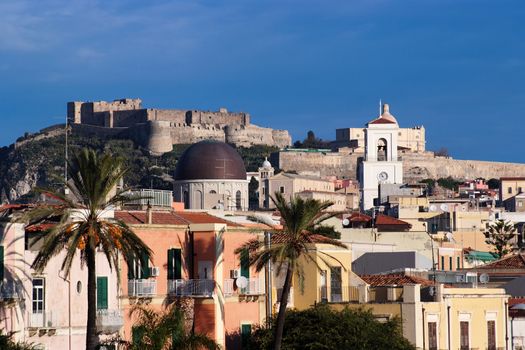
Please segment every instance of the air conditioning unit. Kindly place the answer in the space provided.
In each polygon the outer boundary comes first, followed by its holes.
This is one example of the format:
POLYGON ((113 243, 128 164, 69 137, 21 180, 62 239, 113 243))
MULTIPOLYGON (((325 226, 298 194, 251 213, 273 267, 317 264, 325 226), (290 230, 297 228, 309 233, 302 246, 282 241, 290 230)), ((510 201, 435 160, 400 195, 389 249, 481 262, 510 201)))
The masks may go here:
POLYGON ((150 276, 154 277, 158 277, 160 274, 160 268, 158 267, 150 267, 150 276))
POLYGON ((237 269, 233 270, 230 270, 230 278, 235 279, 239 278, 240 276, 240 271, 237 269))

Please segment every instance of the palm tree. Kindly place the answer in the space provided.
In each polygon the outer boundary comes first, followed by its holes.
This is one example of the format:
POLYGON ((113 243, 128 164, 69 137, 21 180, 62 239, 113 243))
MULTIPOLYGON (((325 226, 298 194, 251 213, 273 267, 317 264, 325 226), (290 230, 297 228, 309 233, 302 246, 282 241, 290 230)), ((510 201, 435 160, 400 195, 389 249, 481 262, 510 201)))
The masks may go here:
MULTIPOLYGON (((322 222, 338 214, 325 212, 334 203, 327 201, 320 201, 312 199, 303 199, 299 197, 295 197, 288 203, 281 193, 276 192, 275 197, 271 198, 276 208, 280 212, 282 228, 268 227, 272 235, 270 248, 258 239, 252 239, 244 244, 235 251, 236 254, 244 254, 248 250, 250 266, 255 266, 257 272, 261 270, 270 262, 276 265, 278 274, 286 265, 286 275, 280 299, 280 303, 274 338, 274 349, 279 350, 281 347, 286 309, 294 272, 299 277, 299 281, 303 280, 303 269, 301 263, 301 258, 313 263, 320 269, 317 263, 310 254, 309 248, 310 244, 321 243, 348 248, 339 241, 318 233, 322 222)), ((338 260, 325 253, 318 252, 327 257, 338 260)), ((328 261, 323 261, 329 265, 328 261)))
POLYGON ((185 331, 185 321, 184 312, 174 304, 169 304, 164 311, 160 311, 141 305, 135 305, 131 311, 130 315, 138 317, 134 327, 134 332, 138 336, 131 341, 133 342, 127 344, 129 350, 168 350, 175 349, 186 350, 203 349, 215 350, 220 348, 215 341, 205 335, 185 331))
POLYGON ((96 323, 96 251, 98 247, 107 258, 110 268, 118 267, 119 252, 127 262, 138 260, 145 255, 151 256, 151 251, 145 244, 124 222, 105 218, 103 214, 114 205, 131 201, 130 197, 125 195, 123 190, 115 191, 117 185, 128 170, 124 167, 121 159, 106 155, 99 155, 93 150, 84 149, 73 157, 68 163, 68 173, 71 180, 66 185, 71 192, 73 199, 57 191, 37 190, 54 199, 56 204, 40 205, 23 214, 19 219, 30 224, 51 220, 59 220, 41 236, 43 244, 32 265, 35 270, 42 271, 53 257, 66 250, 66 254, 60 269, 68 277, 75 255, 80 254, 81 263, 86 265, 88 270, 86 350, 94 350, 98 342, 96 323))
POLYGON ((513 250, 511 241, 516 238, 517 233, 515 224, 509 221, 499 219, 492 223, 487 228, 484 233, 486 239, 485 242, 489 245, 493 246, 493 248, 500 258, 504 256, 513 250))

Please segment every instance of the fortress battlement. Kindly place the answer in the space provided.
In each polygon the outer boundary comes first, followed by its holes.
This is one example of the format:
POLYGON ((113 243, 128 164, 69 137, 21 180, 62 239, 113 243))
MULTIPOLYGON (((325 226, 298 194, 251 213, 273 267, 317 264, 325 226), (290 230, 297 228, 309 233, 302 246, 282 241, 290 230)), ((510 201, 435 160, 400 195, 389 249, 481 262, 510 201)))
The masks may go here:
MULTIPOLYGON (((171 150, 173 144, 189 144, 205 139, 212 139, 232 143, 238 146, 267 145, 283 148, 291 145, 291 138, 288 131, 265 128, 252 124, 248 113, 240 112, 230 112, 225 107, 216 111, 187 110, 143 108, 141 99, 133 99, 126 98, 110 101, 83 102, 79 101, 67 103, 67 115, 69 124, 96 127, 100 129, 117 129, 154 153, 164 153, 171 150), (152 140, 153 136, 157 140, 152 140)), ((92 131, 97 128, 80 128, 75 129, 80 131, 88 129, 92 131)))

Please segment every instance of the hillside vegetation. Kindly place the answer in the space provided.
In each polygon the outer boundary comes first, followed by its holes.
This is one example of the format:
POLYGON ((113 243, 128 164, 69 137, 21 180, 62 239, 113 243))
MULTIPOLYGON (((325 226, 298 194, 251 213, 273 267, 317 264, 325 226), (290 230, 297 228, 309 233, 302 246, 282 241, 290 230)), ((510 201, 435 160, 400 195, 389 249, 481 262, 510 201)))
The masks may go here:
MULTIPOLYGON (((63 182, 65 159, 65 136, 64 134, 42 139, 34 139, 16 148, 13 146, 0 148, 0 198, 2 202, 30 200, 34 195, 32 190, 35 186, 42 187, 57 187, 63 182)), ((147 151, 135 145, 133 141, 124 139, 105 139, 94 137, 87 137, 76 135, 69 135, 69 152, 73 153, 84 147, 92 148, 98 151, 105 152, 124 158, 126 164, 131 169, 124 179, 125 185, 134 188, 172 189, 172 176, 179 158, 184 151, 190 145, 174 145, 174 150, 161 156, 150 155, 147 151)), ((264 146, 257 146, 249 148, 237 148, 243 158, 248 171, 256 171, 266 156, 278 149, 274 147, 264 146)))

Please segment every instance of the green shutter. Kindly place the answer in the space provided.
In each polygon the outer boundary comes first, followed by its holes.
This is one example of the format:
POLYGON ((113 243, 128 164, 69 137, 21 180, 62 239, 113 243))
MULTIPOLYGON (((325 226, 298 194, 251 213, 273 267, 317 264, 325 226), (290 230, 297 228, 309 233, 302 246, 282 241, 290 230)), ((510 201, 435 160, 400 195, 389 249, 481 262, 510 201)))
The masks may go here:
POLYGON ((167 269, 168 267, 167 275, 168 280, 173 280, 174 278, 174 249, 168 249, 168 256, 167 269))
POLYGON ((129 259, 127 260, 128 274, 128 280, 133 280, 135 279, 134 268, 134 261, 133 259, 129 259))
POLYGON ((248 278, 250 277, 249 264, 249 253, 247 249, 243 249, 241 252, 240 256, 241 268, 241 276, 248 278))
POLYGON ((149 270, 149 257, 147 253, 145 252, 144 252, 141 259, 141 279, 146 279, 150 277, 149 270))
POLYGON ((249 324, 242 324, 241 327, 241 349, 244 350, 249 349, 249 341, 251 333, 251 325, 249 324))
POLYGON ((175 262, 174 267, 175 268, 174 273, 174 279, 182 279, 182 254, 181 249, 174 249, 174 258, 175 262))
POLYGON ((4 278, 4 247, 2 246, 0 246, 0 283, 4 278))
POLYGON ((105 277, 97 277, 97 309, 99 310, 104 309, 108 309, 108 277, 103 276, 105 277))

